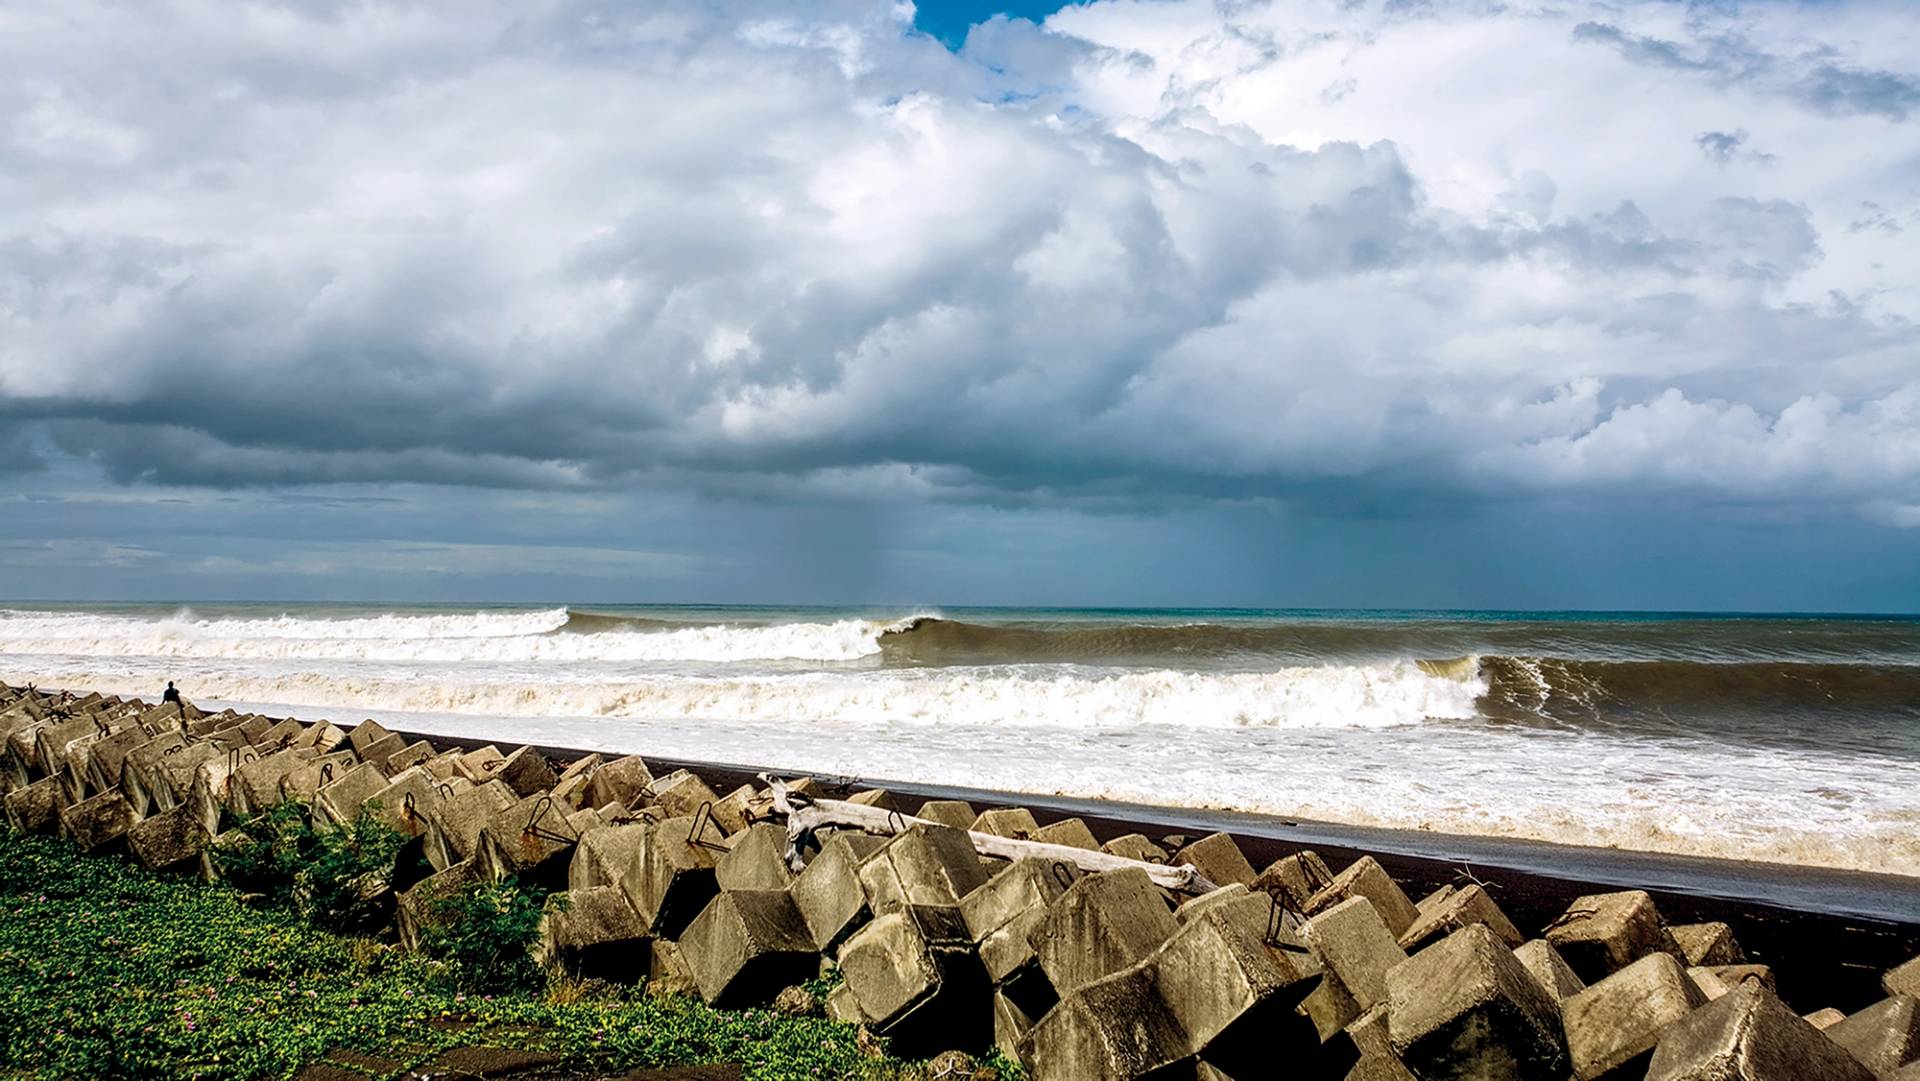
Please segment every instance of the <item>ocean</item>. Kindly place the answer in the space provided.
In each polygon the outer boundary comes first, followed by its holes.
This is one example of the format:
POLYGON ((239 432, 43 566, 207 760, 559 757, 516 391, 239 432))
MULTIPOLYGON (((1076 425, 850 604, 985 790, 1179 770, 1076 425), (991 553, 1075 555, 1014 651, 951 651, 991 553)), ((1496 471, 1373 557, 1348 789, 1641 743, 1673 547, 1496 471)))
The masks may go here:
POLYGON ((1378 611, 891 609, 655 606, 68 605, 16 602, 0 610, 0 680, 155 698, 170 679, 195 703, 350 722, 366 717, 424 730, 842 775, 1273 814, 1347 824, 1920 875, 1920 619, 1897 617, 1378 611))

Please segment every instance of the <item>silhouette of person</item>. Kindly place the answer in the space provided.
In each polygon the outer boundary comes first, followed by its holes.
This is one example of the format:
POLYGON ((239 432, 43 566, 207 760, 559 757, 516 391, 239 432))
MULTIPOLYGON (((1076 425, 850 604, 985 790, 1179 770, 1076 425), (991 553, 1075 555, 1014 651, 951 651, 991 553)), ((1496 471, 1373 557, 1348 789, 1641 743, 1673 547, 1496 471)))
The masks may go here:
POLYGON ((166 689, 163 695, 163 704, 181 704, 181 696, 172 681, 169 681, 166 689))

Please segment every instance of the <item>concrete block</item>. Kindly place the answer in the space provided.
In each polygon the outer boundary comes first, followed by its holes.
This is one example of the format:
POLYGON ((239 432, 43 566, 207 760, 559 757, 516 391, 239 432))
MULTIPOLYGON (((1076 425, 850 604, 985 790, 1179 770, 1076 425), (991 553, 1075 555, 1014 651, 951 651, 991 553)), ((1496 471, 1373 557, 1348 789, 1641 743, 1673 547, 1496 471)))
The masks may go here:
POLYGON ((1803 1015, 1803 1019, 1822 1031, 1845 1019, 1847 1015, 1832 1007, 1828 1007, 1803 1015))
POLYGON ((943 906, 912 906, 873 919, 850 936, 839 951, 839 965, 865 1016, 871 1020, 877 1032, 893 1040, 895 1053, 916 1057, 947 1049, 982 1051, 991 1040, 993 1022, 991 989, 956 905, 943 906))
POLYGON ((303 745, 313 750, 318 754, 326 754, 341 749, 342 745, 348 743, 345 731, 327 721, 320 721, 306 728, 296 741, 296 745, 303 745))
POLYGON ((1705 1000, 1713 1000, 1723 995, 1747 980, 1757 980, 1769 989, 1777 992, 1777 986, 1771 968, 1764 965, 1743 964, 1718 966, 1696 966, 1686 970, 1689 979, 1700 992, 1705 1000))
POLYGON ((741 832, 765 816, 755 805, 756 791, 752 785, 742 785, 737 787, 714 804, 712 811, 713 818, 730 836, 741 832))
POLYGON ((1251 883, 1256 877, 1255 870, 1229 835, 1216 832, 1191 843, 1176 852, 1170 862, 1175 865, 1192 864, 1208 879, 1218 885, 1251 883))
POLYGON ((970 829, 978 814, 967 801, 934 799, 923 801, 914 816, 962 830, 970 829))
POLYGON ((367 746, 364 751, 357 751, 356 756, 361 760, 374 765, 384 771, 388 760, 393 756, 400 754, 406 750, 408 745, 404 738, 396 734, 380 739, 367 746))
POLYGON ((189 866, 196 867, 210 837, 190 807, 181 806, 137 822, 127 832, 128 847, 136 859, 150 870, 166 870, 189 866))
POLYGON ((1883 977, 1882 985, 1888 995, 1898 995, 1902 994, 1920 997, 1920 957, 1916 957, 1888 971, 1883 977))
POLYGON ((505 763, 505 757, 496 746, 490 744, 481 748, 461 754, 455 762, 455 774, 469 780, 477 786, 494 779, 494 773, 505 763))
POLYGON ((128 752, 154 738, 154 734, 139 724, 130 724, 115 731, 96 742, 89 750, 87 768, 89 785, 95 792, 120 785, 121 770, 128 752))
POLYGON ((215 742, 200 742, 165 751, 154 763, 142 768, 130 768, 131 758, 123 764, 120 787, 139 814, 156 813, 176 808, 188 802, 200 764, 224 757, 228 750, 215 742))
POLYGON ((1302 927, 1302 936, 1318 958, 1343 984, 1363 1011, 1387 1001, 1387 973, 1408 958, 1372 903, 1367 898, 1355 896, 1313 917, 1302 927))
POLYGON ((580 978, 622 983, 635 983, 647 974, 649 939, 639 919, 618 889, 610 885, 567 891, 564 905, 550 906, 542 918, 536 957, 543 965, 559 968, 580 978))
POLYGON ((1040 965, 1055 988, 1064 996, 1078 988, 1142 961, 1171 936, 1179 926, 1144 870, 1128 869, 1085 875, 1049 905, 1045 917, 1031 934, 1040 965))
POLYGON ((1344 1081, 1419 1081, 1399 1059, 1390 1055, 1369 1055, 1362 1056, 1353 1068, 1347 1074, 1344 1081))
POLYGON ((1167 864, 1171 856, 1167 851, 1141 834, 1135 833, 1120 836, 1101 845, 1100 851, 1125 858, 1160 864, 1167 864))
POLYGON ((62 808, 59 812, 60 832, 71 839, 84 852, 98 851, 123 841, 128 831, 138 820, 133 810, 118 789, 111 789, 98 795, 62 808))
POLYGON ((559 779, 543 754, 528 746, 522 746, 511 753, 492 774, 522 798, 549 793, 559 779))
POLYGON ((1059 869, 1045 861, 1030 858, 1015 861, 961 900, 960 911, 972 939, 978 944, 981 960, 990 981, 998 985, 1038 959, 1031 940, 1033 932, 1045 918, 1047 905, 1062 894, 1078 876, 1077 870, 1059 869))
POLYGON ((1667 953, 1678 959, 1684 957, 1646 891, 1625 891, 1580 897, 1546 930, 1546 936, 1581 979, 1591 985, 1653 952, 1667 953))
MULTIPOLYGON (((489 816, 482 830, 474 853, 481 872, 495 881, 512 876, 538 881, 555 888, 563 886, 578 834, 548 794, 542 793, 521 799, 489 816)), ((490 782, 505 787, 504 780, 490 782)))
POLYGON ((502 784, 489 782, 477 784, 442 800, 429 811, 424 852, 433 868, 443 871, 456 864, 467 861, 475 855, 483 829, 492 816, 515 802, 510 790, 502 784))
POLYGON ((1101 846, 1083 820, 1078 818, 1067 818, 1039 827, 1032 839, 1043 843, 1058 844, 1090 851, 1098 851, 1101 846))
POLYGON ((648 826, 642 822, 605 827, 584 832, 571 857, 568 876, 569 892, 604 886, 616 886, 625 870, 637 863, 648 826))
POLYGON ((1523 944, 1514 951, 1515 956, 1556 1005, 1585 989, 1586 985, 1564 960, 1553 946, 1544 939, 1534 939, 1523 944))
POLYGON ((308 758, 282 775, 278 784, 277 799, 292 800, 309 805, 313 803, 320 788, 338 780, 361 763, 351 750, 341 750, 308 758))
POLYGON ((1681 951, 1681 958, 1687 966, 1712 966, 1746 964, 1746 958, 1728 924, 1716 921, 1702 923, 1670 926, 1669 931, 1681 951))
POLYGON ((423 768, 439 782, 458 780, 471 786, 472 782, 459 773, 458 766, 463 758, 463 753, 455 750, 447 750, 436 755, 423 764, 423 768))
POLYGON ((1644 1077, 1661 1028, 1684 1017, 1706 1001, 1675 957, 1664 953, 1651 953, 1565 1000, 1560 1007, 1574 1075, 1577 1081, 1639 1081, 1644 1077))
POLYGON ((1158 994, 1186 1036, 1186 1049, 1232 1075, 1252 1077, 1265 1072, 1275 1058, 1292 1059, 1318 1050, 1320 1040, 1312 1024, 1294 1011, 1321 979, 1321 970, 1304 948, 1295 953, 1275 948, 1216 913, 1200 915, 1182 924, 1145 964, 1152 970, 1158 994))
POLYGON ((1328 910, 1352 897, 1363 897, 1373 904, 1390 931, 1397 937, 1405 933, 1418 915, 1417 909, 1383 867, 1372 856, 1363 856, 1308 899, 1302 910, 1309 916, 1328 910))
POLYGON ((1018 839, 1031 839, 1040 828, 1029 809, 1017 807, 989 809, 979 814, 969 828, 973 831, 1003 837, 1018 839))
POLYGON ((703 999, 714 1006, 729 1007, 767 1004, 785 987, 812 978, 817 968, 817 959, 804 921, 786 890, 736 890, 719 893, 686 928, 677 941, 703 999))
POLYGON ((647 994, 657 996, 697 996, 699 992, 693 973, 677 943, 666 939, 655 939, 652 944, 648 968, 647 994))
POLYGON ((52 832, 59 825, 60 813, 68 804, 66 789, 58 778, 47 777, 9 792, 4 797, 6 815, 11 826, 18 831, 32 833, 52 832))
MULTIPOLYGON (((700 777, 684 770, 680 770, 654 781, 652 805, 666 818, 697 815, 703 804, 710 805, 718 802, 718 797, 700 777)), ((713 833, 724 834, 724 828, 716 821, 713 828, 713 833)))
POLYGON ((624 870, 618 884, 653 935, 659 938, 676 939, 718 891, 714 870, 718 857, 726 851, 693 841, 691 817, 668 818, 649 826, 640 843, 639 858, 624 870))
POLYGON ((316 752, 306 747, 292 747, 247 761, 242 751, 242 760, 229 777, 229 801, 236 814, 245 816, 259 813, 281 801, 281 781, 296 769, 318 757, 316 752))
POLYGON ((993 1044, 1007 1058, 1017 1061, 1020 1051, 1020 1043, 1032 1029, 1034 1020, 1002 990, 995 990, 993 997, 993 1009, 994 1019, 993 1044))
POLYGON ((1795 1014, 1771 992, 1756 983, 1748 983, 1690 1013, 1661 1032, 1645 1079, 1652 1081, 1873 1081, 1873 1073, 1829 1037, 1795 1014))
POLYGON ((842 941, 871 915, 858 873, 861 863, 885 845, 882 839, 864 834, 841 832, 828 839, 791 885, 790 891, 808 927, 815 949, 829 953, 834 952, 842 941))
POLYGON ((1020 1056, 1036 1081, 1135 1081, 1147 1078, 1176 1077, 1178 1069, 1194 1070, 1188 1036, 1158 992, 1153 973, 1147 965, 1132 965, 1089 983, 1070 994, 1038 1021, 1020 1044, 1020 1056))
POLYGON ((1855 1059, 1877 1074, 1888 1074, 1906 1064, 1920 1059, 1920 998, 1906 995, 1894 995, 1859 1011, 1823 1030, 1826 1036, 1852 1054, 1855 1059))
POLYGON ((937 825, 918 823, 895 836, 861 863, 858 874, 868 905, 875 915, 885 914, 910 904, 929 905, 953 905, 987 880, 988 874, 966 832, 937 825))
POLYGON ((1511 948, 1517 948, 1525 942, 1525 938, 1480 885, 1472 884, 1452 892, 1418 912, 1414 922, 1399 938, 1401 946, 1410 954, 1469 924, 1484 924, 1511 948))
POLYGON ((395 773, 383 786, 369 797, 369 802, 377 803, 379 816, 388 826, 408 838, 423 837, 427 830, 428 813, 444 798, 433 777, 420 766, 415 765, 395 773))
POLYGON ((407 745, 400 750, 375 763, 391 776, 396 776, 409 769, 421 766, 435 757, 437 752, 431 743, 423 739, 407 745))
POLYGON ((1426 1081, 1530 1081, 1567 1076, 1568 1060, 1557 1008, 1510 950, 1489 928, 1476 924, 1462 929, 1404 961, 1388 973, 1389 1031, 1394 1050, 1412 1073, 1426 1081))
POLYGON ((653 777, 643 759, 636 754, 605 762, 591 772, 588 785, 588 802, 596 807, 611 803, 618 803, 630 808, 637 808, 645 802, 644 794, 649 794, 653 777))
POLYGON ((358 757, 366 759, 366 749, 393 735, 387 728, 375 720, 367 719, 356 725, 347 733, 348 744, 358 757))
POLYGON ((785 828, 769 823, 761 823, 732 836, 730 849, 717 860, 715 867, 716 884, 723 890, 786 890, 792 883, 795 876, 786 863, 787 834, 785 828))
POLYGON ((418 951, 428 931, 443 924, 446 916, 439 910, 439 903, 481 882, 483 877, 474 862, 470 860, 456 863, 438 871, 397 895, 395 917, 397 935, 403 947, 410 951, 418 951))
POLYGON ((295 719, 283 719, 263 731, 254 739, 253 744, 264 755, 292 747, 302 736, 305 730, 295 719))
POLYGON ((892 795, 885 789, 864 789, 847 796, 847 802, 859 805, 877 807, 886 810, 898 810, 899 808, 892 795))
POLYGON ((339 825, 349 825, 359 816, 362 804, 387 787, 388 777, 380 768, 370 763, 361 763, 346 770, 333 781, 317 789, 314 802, 314 816, 317 821, 324 821, 339 825))
POLYGON ((825 1013, 828 1019, 837 1023, 858 1025, 866 1021, 865 1015, 861 1013, 857 998, 846 984, 842 982, 834 986, 828 993, 825 1003, 825 1013))

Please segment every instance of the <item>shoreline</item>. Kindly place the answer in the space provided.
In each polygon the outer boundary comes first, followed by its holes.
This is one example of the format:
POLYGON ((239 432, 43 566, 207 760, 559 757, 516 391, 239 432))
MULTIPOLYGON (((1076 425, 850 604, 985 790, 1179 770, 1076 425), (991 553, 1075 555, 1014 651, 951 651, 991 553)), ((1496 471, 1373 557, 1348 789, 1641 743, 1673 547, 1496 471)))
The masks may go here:
MULTIPOLYGON (((1669 923, 1726 921, 1753 962, 1772 965, 1789 1006, 1803 1013, 1830 1006, 1851 1013, 1883 998, 1881 972, 1920 954, 1920 881, 1892 875, 1712 860, 1522 842, 1525 847, 1578 856, 1559 871, 1475 859, 1468 869, 1516 924, 1543 927, 1582 895, 1629 888, 1647 889, 1669 923), (1818 899, 1862 897, 1867 912, 1811 907, 1818 899), (1770 884, 1779 896, 1767 901, 1750 894, 1770 884)), ((1026 806, 1041 824, 1079 816, 1101 842, 1127 833, 1200 835, 1218 829, 1230 833, 1256 868, 1308 847, 1338 867, 1372 854, 1412 897, 1463 879, 1460 859, 1395 849, 1392 839, 1467 843, 1479 839, 1316 823, 1232 812, 1192 810, 834 775, 816 781, 881 788, 910 800, 961 798, 985 806, 1026 806)), ((799 771, 651 756, 644 748, 578 748, 532 743, 539 752, 563 761, 593 753, 637 753, 661 771, 684 768, 699 775, 720 793, 750 781, 761 771, 799 777, 799 771)), ((500 741, 393 727, 403 737, 470 751, 500 741)))

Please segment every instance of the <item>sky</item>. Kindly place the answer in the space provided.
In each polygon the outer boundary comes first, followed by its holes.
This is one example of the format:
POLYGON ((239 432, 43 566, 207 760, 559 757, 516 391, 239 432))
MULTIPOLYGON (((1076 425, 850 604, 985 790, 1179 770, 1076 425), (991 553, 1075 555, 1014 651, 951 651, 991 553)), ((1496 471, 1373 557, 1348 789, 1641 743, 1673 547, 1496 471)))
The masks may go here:
POLYGON ((761 0, 0 3, 0 598, 319 599, 1850 610, 1920 611, 1920 23, 1905 0, 1805 3, 1386 0, 1100 0, 1082 5, 761 0))

